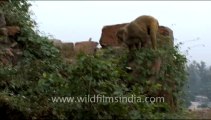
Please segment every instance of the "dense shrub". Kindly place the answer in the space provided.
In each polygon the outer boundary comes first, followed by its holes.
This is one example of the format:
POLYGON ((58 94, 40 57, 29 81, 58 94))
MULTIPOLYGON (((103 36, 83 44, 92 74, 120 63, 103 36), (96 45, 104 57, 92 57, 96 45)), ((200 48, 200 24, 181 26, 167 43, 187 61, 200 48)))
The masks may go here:
POLYGON ((82 54, 77 57, 74 64, 67 64, 60 56, 59 52, 52 44, 48 42, 47 37, 40 36, 38 32, 34 30, 36 25, 35 23, 30 17, 28 9, 30 4, 24 0, 19 1, 11 1, 2 8, 5 13, 8 24, 20 26, 22 31, 17 40, 18 43, 23 45, 24 55, 17 65, 13 66, 4 66, 0 67, 0 87, 1 85, 0 94, 0 110, 7 114, 1 115, 1 119, 9 119, 8 116, 19 116, 16 118, 23 119, 86 119, 97 118, 130 119, 141 118, 145 119, 174 118, 171 116, 182 117, 177 114, 182 111, 179 107, 180 103, 180 99, 181 87, 183 86, 186 74, 185 73, 185 64, 186 60, 184 56, 180 54, 177 47, 166 50, 162 49, 155 51, 144 49, 135 53, 135 58, 134 63, 136 67, 132 68, 135 73, 128 73, 126 68, 128 65, 128 58, 127 51, 123 49, 114 49, 112 48, 98 51, 96 55, 84 55, 82 54), (111 97, 130 97, 133 95, 143 98, 149 96, 159 96, 166 95, 167 102, 162 103, 138 102, 129 102, 125 103, 117 102, 112 103, 104 102, 69 102, 59 101, 55 102, 53 98, 58 97, 88 97, 88 95, 92 96, 97 95, 103 95, 111 97), (150 66, 152 59, 161 55, 164 61, 159 76, 154 83, 147 80, 150 73, 150 66))

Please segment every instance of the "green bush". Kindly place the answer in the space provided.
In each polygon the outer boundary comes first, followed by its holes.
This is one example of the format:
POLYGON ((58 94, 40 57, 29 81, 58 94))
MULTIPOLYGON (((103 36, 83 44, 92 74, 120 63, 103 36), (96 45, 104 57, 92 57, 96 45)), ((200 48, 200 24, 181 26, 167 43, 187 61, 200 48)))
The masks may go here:
POLYGON ((21 33, 17 40, 19 44, 23 44, 24 57, 14 66, 4 66, 0 67, 0 87, 0 101, 2 101, 0 105, 0 110, 7 110, 6 114, 0 114, 0 118, 5 119, 14 116, 14 118, 21 113, 20 119, 104 119, 153 119, 176 118, 174 117, 181 118, 180 111, 180 98, 182 87, 186 78, 185 69, 185 64, 186 60, 184 56, 180 54, 177 47, 167 50, 161 49, 157 51, 153 51, 148 49, 143 49, 135 53, 135 58, 134 63, 136 67, 132 68, 133 72, 128 74, 126 67, 128 67, 128 58, 127 51, 123 49, 116 49, 110 48, 106 50, 99 50, 96 55, 84 55, 82 54, 77 57, 74 64, 67 64, 61 57, 58 50, 49 42, 47 37, 40 36, 37 31, 34 31, 36 24, 30 17, 28 9, 30 4, 24 0, 20 1, 11 1, 1 9, 7 14, 6 19, 11 21, 7 23, 13 25, 17 25, 21 27, 21 33), (132 102, 123 103, 117 102, 112 103, 104 102, 99 103, 95 102, 67 102, 53 101, 53 97, 83 97, 88 95, 92 96, 97 95, 102 95, 112 97, 130 97, 133 95, 144 98, 144 97, 153 96, 171 95, 169 101, 167 96, 167 102, 163 103, 137 102, 132 103, 132 102), (160 56, 162 56, 163 61, 164 61, 159 75, 155 82, 148 81, 148 77, 150 74, 150 67, 152 59, 160 56), (172 100, 173 98, 173 103, 168 102, 172 100), (174 111, 175 108, 177 112, 174 111))

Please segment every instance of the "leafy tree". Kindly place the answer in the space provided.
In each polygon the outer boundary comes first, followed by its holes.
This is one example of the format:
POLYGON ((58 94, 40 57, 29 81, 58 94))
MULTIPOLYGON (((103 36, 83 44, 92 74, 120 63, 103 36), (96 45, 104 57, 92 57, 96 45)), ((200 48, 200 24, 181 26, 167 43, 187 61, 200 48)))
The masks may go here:
POLYGON ((211 83, 210 68, 207 67, 205 63, 206 62, 200 61, 202 62, 198 63, 195 61, 194 61, 188 66, 188 70, 187 68, 189 75, 187 85, 185 89, 186 89, 187 93, 187 98, 188 96, 187 102, 188 106, 190 103, 188 102, 196 100, 195 99, 195 96, 200 95, 207 96, 210 100, 211 98, 211 91, 210 86, 211 88, 211 83))

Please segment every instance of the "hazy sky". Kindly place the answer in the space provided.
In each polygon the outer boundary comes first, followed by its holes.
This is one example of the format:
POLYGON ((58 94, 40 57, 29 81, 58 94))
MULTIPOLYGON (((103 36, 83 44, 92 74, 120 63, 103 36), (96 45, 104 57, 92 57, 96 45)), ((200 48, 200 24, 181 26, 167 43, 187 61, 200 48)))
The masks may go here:
POLYGON ((187 55, 189 60, 204 61, 209 65, 211 65, 211 1, 37 1, 33 3, 31 10, 35 13, 35 17, 32 17, 38 22, 39 30, 52 35, 56 38, 61 40, 64 42, 72 42, 83 41, 87 40, 91 37, 93 41, 99 41, 101 34, 102 26, 122 23, 129 22, 141 15, 151 15, 158 19, 160 24, 171 28, 174 32, 175 44, 181 42, 185 43, 181 47, 181 52, 187 55), (188 54, 186 54, 185 50, 189 50, 188 54))

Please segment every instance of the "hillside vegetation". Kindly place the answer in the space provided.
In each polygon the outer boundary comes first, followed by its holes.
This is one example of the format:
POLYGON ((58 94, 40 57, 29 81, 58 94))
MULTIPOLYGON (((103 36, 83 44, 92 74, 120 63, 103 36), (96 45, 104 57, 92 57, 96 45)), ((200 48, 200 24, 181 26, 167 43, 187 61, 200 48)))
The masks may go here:
MULTIPOLYGON (((136 66, 131 73, 127 68, 128 52, 126 49, 119 49, 111 48, 98 50, 96 54, 92 55, 81 54, 76 57, 74 63, 70 64, 65 62, 58 49, 53 46, 46 36, 41 36, 36 28, 36 22, 31 19, 29 10, 30 4, 25 0, 12 1, 1 4, 0 10, 4 13, 7 25, 15 25, 21 28, 20 34, 13 38, 7 38, 18 43, 18 50, 22 51, 22 56, 14 63, 0 64, 0 119, 93 119, 139 119, 167 119, 184 118, 185 113, 182 106, 183 100, 181 99, 183 87, 186 81, 186 69, 185 71, 186 57, 180 53, 178 46, 173 47, 164 46, 156 51, 148 49, 144 49, 135 52, 135 59, 133 63, 136 66), (128 97, 134 96, 143 98, 148 97, 164 97, 166 102, 127 102, 123 103, 119 102, 115 102, 111 103, 107 102, 66 102, 58 100, 57 102, 52 98, 59 97, 83 97, 88 95, 93 96, 101 95, 113 97, 123 96, 128 97), (161 56, 163 63, 159 74, 155 81, 149 81, 150 69, 153 58, 161 56)), ((3 40, 7 39, 3 36, 0 36, 3 40)), ((162 38, 167 41, 169 38, 162 38)), ((0 50, 3 51, 2 47, 0 50)))

